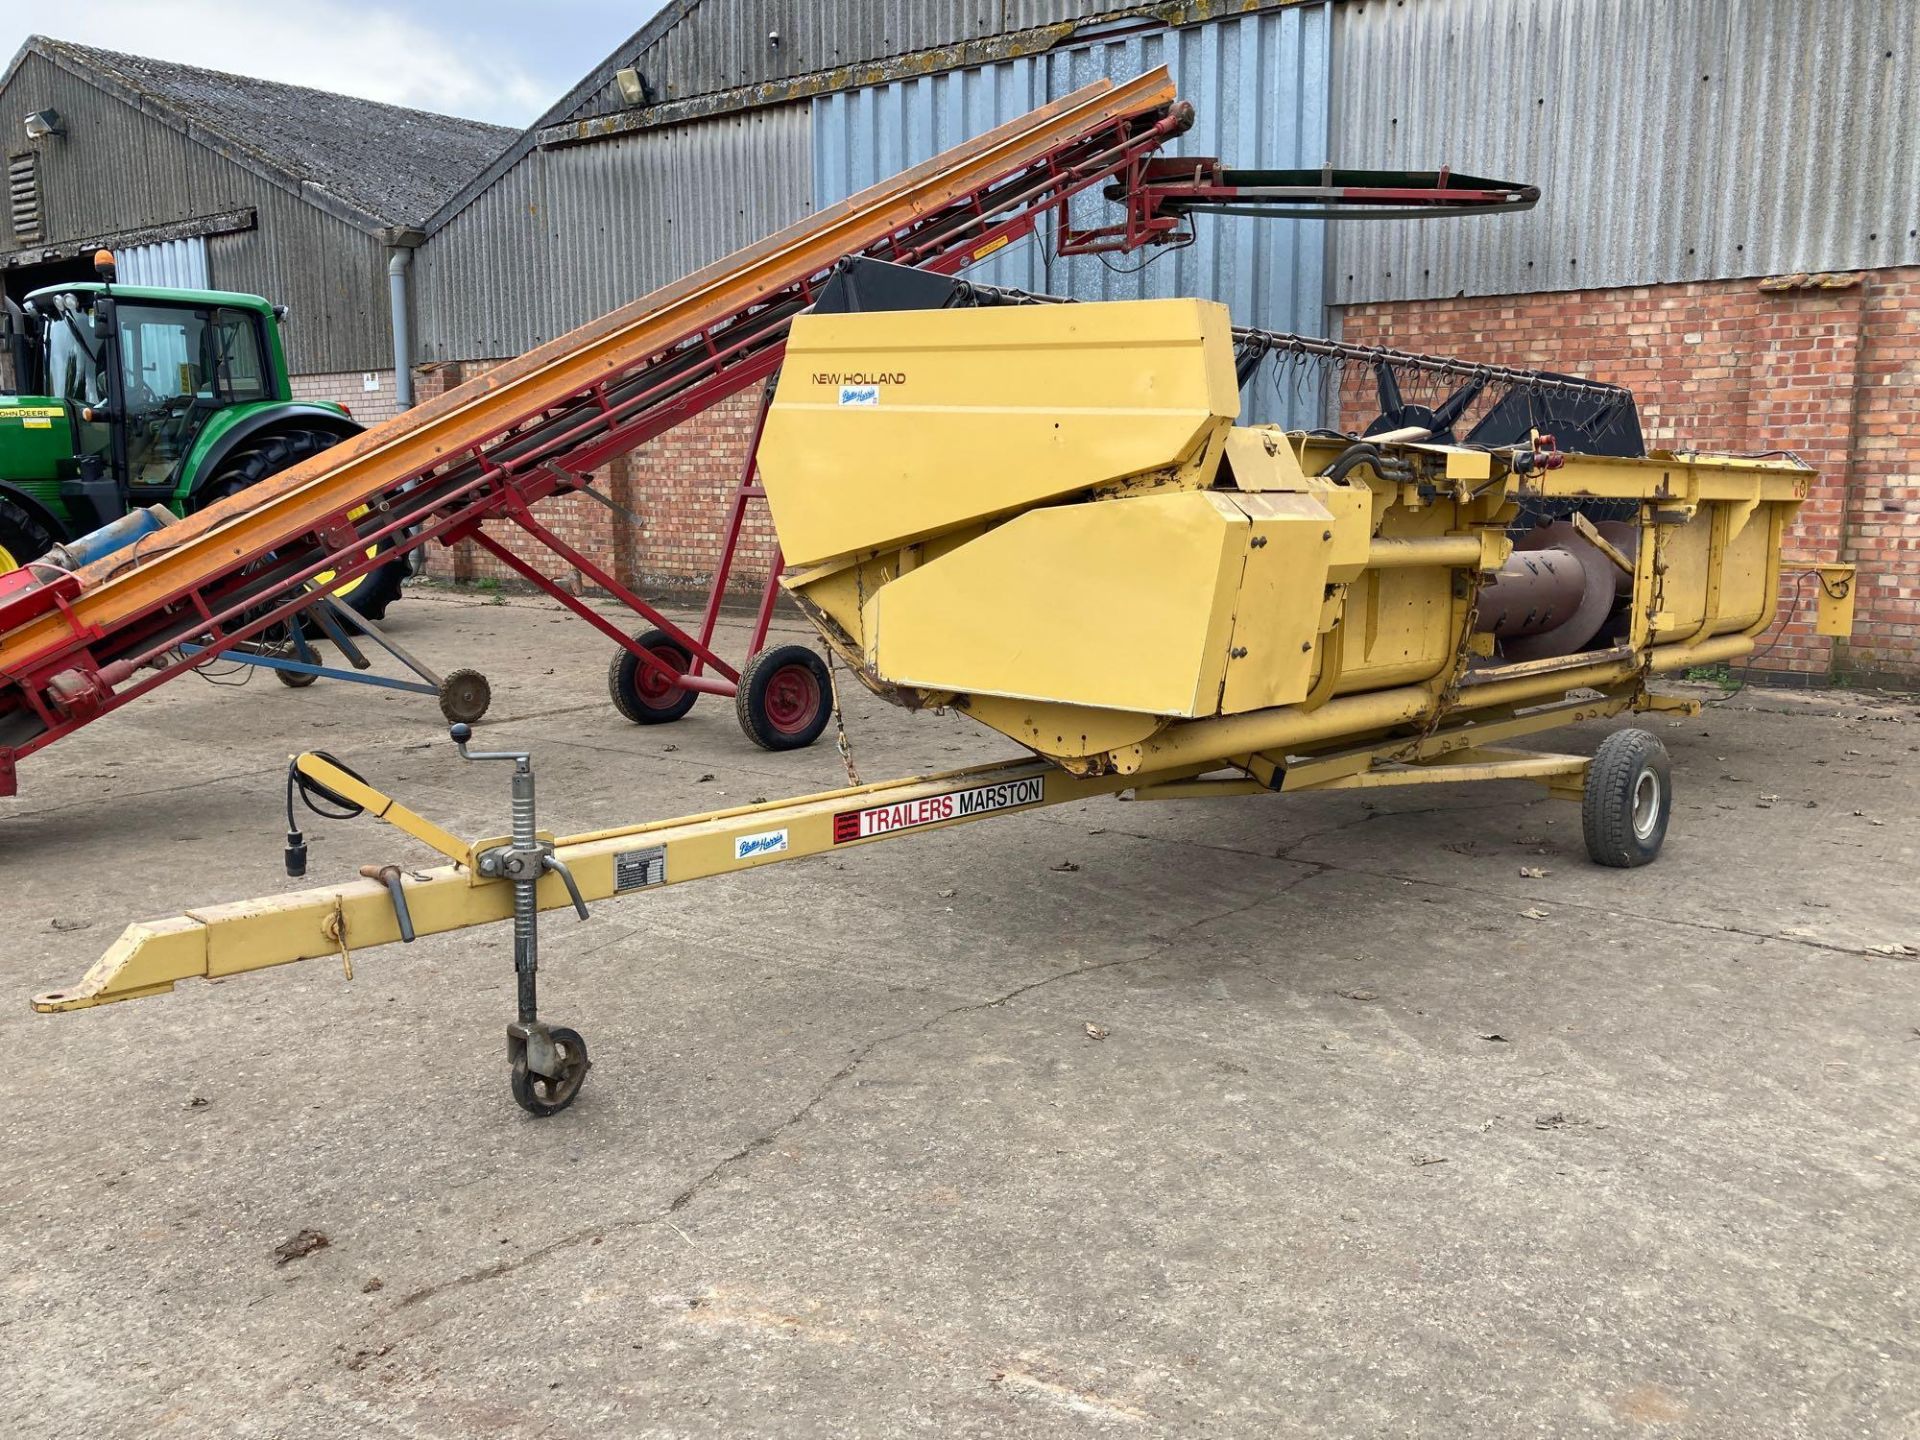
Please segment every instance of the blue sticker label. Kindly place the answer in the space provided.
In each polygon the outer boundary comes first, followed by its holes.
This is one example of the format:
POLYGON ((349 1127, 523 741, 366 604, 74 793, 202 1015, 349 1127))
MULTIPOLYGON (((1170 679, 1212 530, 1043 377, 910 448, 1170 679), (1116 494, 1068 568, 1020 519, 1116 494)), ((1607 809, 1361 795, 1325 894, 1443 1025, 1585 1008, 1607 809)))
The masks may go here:
POLYGON ((786 828, 765 833, 736 837, 734 845, 734 856, 737 861, 785 852, 789 849, 789 837, 786 828))

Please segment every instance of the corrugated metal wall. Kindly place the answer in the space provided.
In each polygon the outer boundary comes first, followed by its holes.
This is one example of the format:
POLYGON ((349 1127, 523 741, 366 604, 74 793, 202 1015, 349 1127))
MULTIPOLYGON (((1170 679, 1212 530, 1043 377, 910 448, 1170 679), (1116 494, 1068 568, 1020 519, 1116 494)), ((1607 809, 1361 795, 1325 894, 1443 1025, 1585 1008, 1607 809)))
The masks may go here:
MULTIPOLYGON (((1124 7, 1124 0, 703 0, 635 60, 658 101, 669 101, 873 61, 1057 23, 1096 17, 1124 7), (778 46, 769 43, 770 32, 781 35, 778 46)), ((627 109, 610 82, 560 118, 573 119, 627 109)))
POLYGON ((115 254, 119 279, 128 285, 197 289, 211 288, 206 238, 196 238, 125 247, 115 254))
MULTIPOLYGON (((1182 95, 1199 108, 1195 126, 1168 153, 1221 155, 1246 168, 1319 165, 1327 156, 1329 7, 1300 6, 1056 51, 1042 56, 826 96, 814 101, 814 204, 826 205, 1018 114, 1103 76, 1127 79, 1159 64, 1170 66, 1182 95)), ((1324 223, 1202 216, 1195 219, 1196 245, 1151 256, 1051 259, 1035 241, 1004 253, 972 272, 985 281, 1099 300, 1196 294, 1224 301, 1240 322, 1316 334, 1324 329, 1324 223)), ((1319 397, 1257 385, 1245 398, 1244 419, 1312 423, 1319 397)), ((1075 205, 1075 224, 1111 223, 1116 211, 1095 195, 1075 205)))
POLYGON ((518 354, 799 219, 811 202, 811 114, 804 103, 530 153, 434 235, 415 257, 415 305, 422 360, 499 358, 518 354))
POLYGON ((209 280, 220 288, 260 294, 289 306, 289 363, 298 374, 387 368, 392 364, 383 249, 374 239, 31 53, 0 100, 0 115, 13 127, 22 113, 49 107, 59 110, 69 134, 40 145, 46 243, 81 239, 252 208, 258 217, 255 230, 208 239, 209 280))
POLYGON ((1421 169, 1441 164, 1541 185, 1545 196, 1533 212, 1442 222, 1388 222, 1340 230, 1330 294, 1335 303, 1613 286, 1920 263, 1920 5, 1911 0, 1426 0, 1415 4, 1352 0, 1335 8, 1335 85, 1340 164, 1421 169))

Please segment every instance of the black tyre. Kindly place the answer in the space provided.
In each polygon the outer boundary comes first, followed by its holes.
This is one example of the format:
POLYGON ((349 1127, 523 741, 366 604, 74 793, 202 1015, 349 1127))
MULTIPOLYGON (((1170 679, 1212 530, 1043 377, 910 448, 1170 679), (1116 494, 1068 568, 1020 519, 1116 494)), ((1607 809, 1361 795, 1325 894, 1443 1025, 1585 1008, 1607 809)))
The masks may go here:
POLYGON ((740 677, 736 698, 736 713, 743 732, 760 747, 774 752, 808 747, 819 738, 832 714, 832 686, 827 664, 815 650, 802 644, 788 644, 762 651, 748 662, 740 677))
MULTIPOLYGON (((290 621, 273 625, 256 637, 256 642, 284 659, 304 663, 322 664, 324 660, 315 636, 308 634, 299 617, 290 621), (298 628, 305 646, 304 654, 301 645, 295 643, 293 635, 298 628)), ((272 672, 279 683, 288 688, 305 689, 316 683, 320 676, 275 668, 272 672)))
POLYGON ((55 537, 33 511, 0 495, 0 574, 13 571, 46 553, 55 542, 55 537))
POLYGON ((482 718, 490 706, 490 685, 483 673, 470 669, 459 669, 445 675, 440 689, 439 703, 444 717, 451 722, 472 724, 482 718))
POLYGON ((511 1087, 515 1102, 535 1117, 547 1117, 566 1109, 576 1099, 591 1066, 583 1038, 573 1029, 553 1026, 548 1033, 560 1056, 560 1072, 554 1076, 543 1076, 528 1069, 524 1047, 519 1049, 512 1060, 511 1087))
MULTIPOLYGON (((193 493, 192 508, 197 510, 242 491, 338 443, 344 437, 328 431, 292 429, 257 438, 226 458, 220 469, 193 493)), ((384 564, 333 593, 356 613, 376 622, 384 618, 390 605, 399 598, 409 568, 403 558, 384 564)), ((389 540, 376 547, 380 552, 392 548, 389 540)))
POLYGON ((1589 857, 1598 865, 1631 869, 1651 862, 1661 850, 1672 810, 1671 762, 1661 740, 1643 729, 1626 729, 1610 735, 1602 742, 1587 773, 1583 795, 1583 830, 1589 857))
MULTIPOLYGON (((674 683, 644 666, 638 657, 623 648, 615 654, 609 668, 608 685, 612 702, 621 715, 637 724, 660 724, 679 720, 691 709, 699 693, 674 683)), ((681 674, 691 669, 691 656, 684 646, 656 628, 634 637, 642 648, 681 674)))

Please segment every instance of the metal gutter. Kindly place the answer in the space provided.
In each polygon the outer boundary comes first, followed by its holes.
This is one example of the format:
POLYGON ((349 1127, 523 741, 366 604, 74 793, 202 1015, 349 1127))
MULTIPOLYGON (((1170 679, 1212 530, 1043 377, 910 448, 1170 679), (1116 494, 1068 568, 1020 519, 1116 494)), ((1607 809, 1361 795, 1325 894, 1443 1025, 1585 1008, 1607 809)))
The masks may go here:
POLYGON ((242 232, 257 228, 257 212, 249 207, 209 216, 34 246, 0 255, 0 269, 36 264, 53 259, 85 256, 100 248, 114 249, 242 232))
POLYGON ((777 81, 767 81, 608 114, 534 127, 531 133, 537 149, 554 149, 751 109, 1035 55, 1084 39, 1090 43, 1126 32, 1127 22, 1138 22, 1146 28, 1176 28, 1253 13, 1294 7, 1319 0, 1161 0, 1116 8, 1091 20, 1069 20, 971 41, 835 67, 777 81))

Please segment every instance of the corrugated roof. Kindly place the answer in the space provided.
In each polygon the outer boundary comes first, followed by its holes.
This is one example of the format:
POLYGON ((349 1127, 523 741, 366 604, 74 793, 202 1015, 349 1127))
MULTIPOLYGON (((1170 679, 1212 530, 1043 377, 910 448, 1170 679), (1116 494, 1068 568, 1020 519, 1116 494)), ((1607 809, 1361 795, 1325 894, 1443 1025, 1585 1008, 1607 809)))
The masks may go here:
POLYGON ((322 206, 369 229, 418 226, 515 137, 508 128, 328 92, 33 36, 24 48, 178 126, 242 164, 338 203, 322 206))

